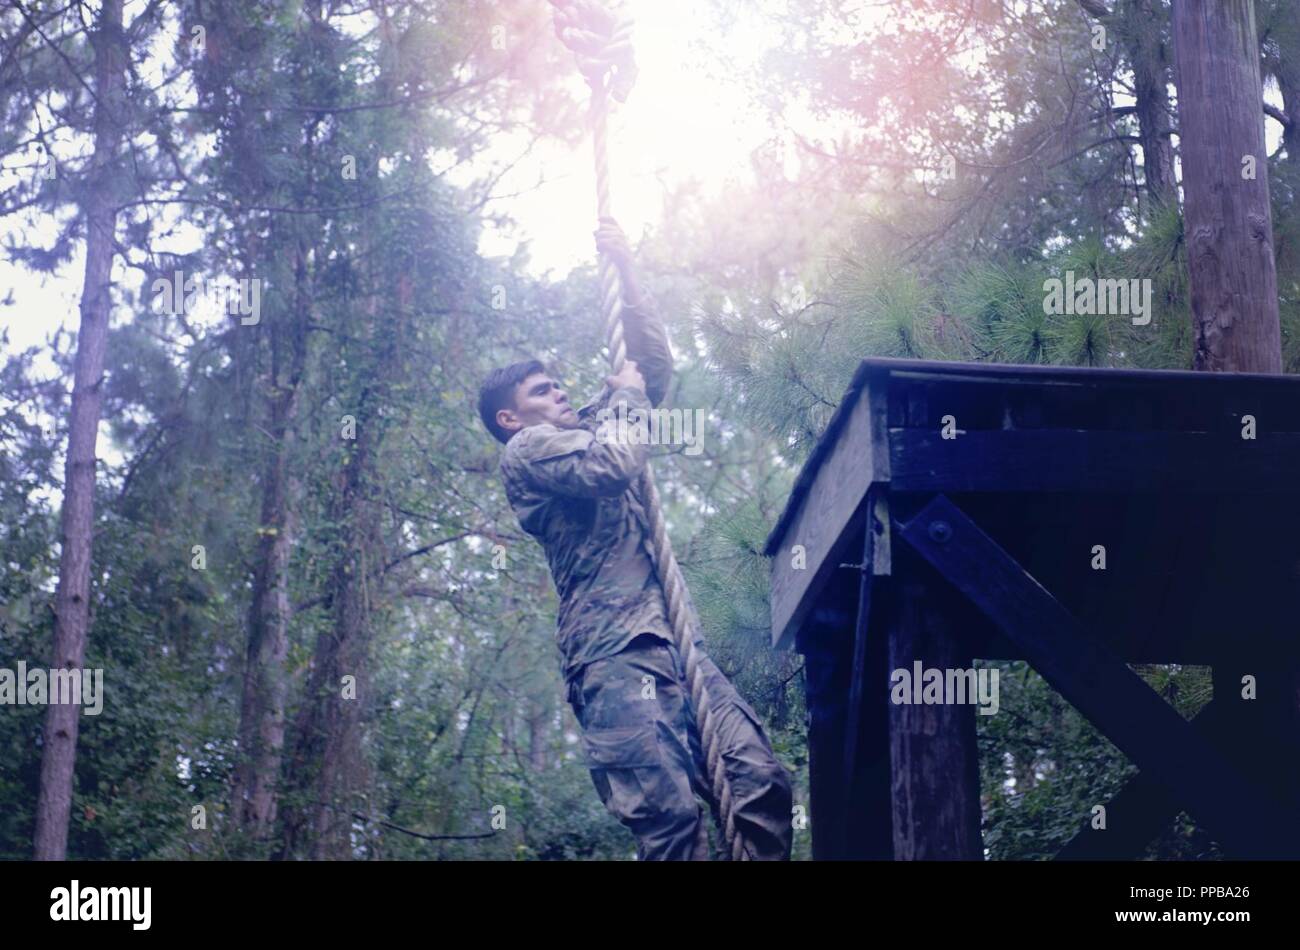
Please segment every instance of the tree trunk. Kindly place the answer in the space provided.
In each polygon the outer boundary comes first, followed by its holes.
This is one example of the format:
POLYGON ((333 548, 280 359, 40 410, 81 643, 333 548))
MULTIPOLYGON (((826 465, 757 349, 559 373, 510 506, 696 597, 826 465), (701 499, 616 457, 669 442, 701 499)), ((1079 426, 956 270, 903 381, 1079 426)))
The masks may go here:
POLYGON ((1281 373, 1280 326, 1266 155, 1258 45, 1252 0, 1175 0, 1172 17, 1179 90, 1179 122, 1184 194, 1184 217, 1195 340, 1196 370, 1281 373))
MULTIPOLYGON (((1152 206, 1165 206, 1175 203, 1177 198, 1171 130, 1172 126, 1168 87, 1168 62, 1163 41, 1164 11, 1163 0, 1121 0, 1122 6, 1116 8, 1120 40, 1134 77, 1134 114, 1138 122, 1138 136, 1143 155, 1144 187, 1152 206)), ((1111 20, 1110 10, 1102 0, 1076 0, 1085 13, 1095 18, 1111 20)))
POLYGON ((528 735, 528 761, 531 769, 536 772, 543 772, 548 765, 547 746, 547 736, 551 715, 548 705, 537 700, 530 699, 528 704, 529 714, 527 719, 528 735))
POLYGON ((1283 139, 1287 162, 1294 165, 1300 164, 1300 6, 1295 5, 1293 0, 1286 0, 1275 24, 1273 35, 1278 47, 1275 75, 1283 103, 1283 112, 1288 120, 1283 129, 1283 139))
MULTIPOLYGON (((122 0, 103 0, 94 34, 95 144, 85 201, 86 258, 65 475, 61 525, 60 576, 57 590, 52 667, 77 669, 83 665, 89 622, 97 434, 101 415, 103 367, 111 305, 111 274, 117 213, 116 164, 124 117, 124 69, 126 58, 122 0)), ((34 851, 37 860, 63 860, 66 856, 80 711, 77 705, 51 703, 45 719, 34 851)))
POLYGON ((270 433, 275 443, 265 467, 260 523, 261 531, 252 600, 249 608, 246 660, 242 689, 238 760, 232 785, 231 812, 235 828, 263 839, 273 826, 276 815, 276 796, 284 743, 286 686, 284 668, 288 647, 288 625, 291 614, 288 589, 288 569, 293 533, 294 503, 289 464, 294 441, 300 386, 306 359, 306 338, 311 309, 305 246, 300 238, 295 256, 295 300, 290 333, 288 379, 280 379, 285 331, 271 326, 270 433))
POLYGON ((1166 52, 1162 39, 1164 15, 1161 0, 1131 0, 1127 5, 1123 36, 1124 47, 1134 75, 1135 107, 1139 128, 1139 142, 1142 149, 1145 189, 1152 204, 1159 207, 1176 203, 1176 186, 1171 129, 1171 111, 1168 92, 1169 73, 1166 52))
POLYGON ((366 496, 369 477, 373 419, 371 402, 363 394, 358 415, 357 438, 331 506, 331 519, 345 526, 335 551, 336 559, 330 583, 334 616, 331 626, 321 630, 316 644, 311 675, 295 728, 294 754, 290 771, 299 802, 285 818, 284 857, 308 855, 314 860, 351 858, 350 830, 358 793, 367 783, 362 731, 365 710, 370 701, 370 575, 376 546, 372 537, 380 516, 366 496))

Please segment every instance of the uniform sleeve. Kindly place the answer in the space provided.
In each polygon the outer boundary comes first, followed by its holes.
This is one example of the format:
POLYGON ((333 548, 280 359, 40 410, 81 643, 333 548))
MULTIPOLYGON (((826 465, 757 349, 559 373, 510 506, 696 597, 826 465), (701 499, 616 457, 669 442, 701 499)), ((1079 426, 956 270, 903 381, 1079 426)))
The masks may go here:
POLYGON ((623 301, 622 317, 624 329, 624 339, 628 358, 635 361, 646 382, 646 393, 652 406, 659 406, 665 397, 671 380, 673 360, 665 328, 661 319, 653 306, 644 298, 634 305, 623 301))
POLYGON ((649 458, 649 439, 618 438, 618 419, 639 410, 644 413, 650 408, 646 395, 637 390, 624 388, 613 393, 609 401, 611 407, 610 418, 594 431, 584 428, 564 429, 546 423, 526 428, 512 438, 506 451, 513 456, 512 462, 534 488, 546 493, 575 497, 618 496, 628 489, 640 474, 649 458))

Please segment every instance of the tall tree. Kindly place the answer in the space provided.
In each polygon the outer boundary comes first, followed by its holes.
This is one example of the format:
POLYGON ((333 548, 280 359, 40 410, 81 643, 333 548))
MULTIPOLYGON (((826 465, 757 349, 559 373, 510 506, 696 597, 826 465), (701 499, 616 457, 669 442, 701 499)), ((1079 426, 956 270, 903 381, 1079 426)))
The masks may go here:
MULTIPOLYGON (((127 39, 123 29, 123 0, 103 0, 91 39, 94 50, 94 155, 83 202, 87 256, 80 305, 80 326, 72 400, 61 519, 61 552, 52 662, 53 667, 79 669, 83 664, 89 627, 97 438, 101 412, 103 366, 111 307, 111 274, 115 252, 120 173, 118 166, 125 121, 124 100, 127 39)), ((46 718, 34 847, 37 860, 62 860, 66 854, 81 706, 68 703, 51 703, 46 718)))
POLYGON ((1172 17, 1178 76, 1178 105, 1192 317, 1195 329, 1195 369, 1216 371, 1282 372, 1278 292, 1263 121, 1260 63, 1253 0, 1177 0, 1172 17))
POLYGON ((274 826, 285 733, 288 684, 284 669, 290 642, 290 557, 297 527, 298 489, 293 474, 314 297, 313 247, 319 242, 324 226, 321 216, 284 213, 295 206, 321 204, 311 182, 321 174, 315 151, 322 115, 282 107, 282 85, 275 79, 275 62, 293 70, 295 91, 305 88, 315 21, 306 15, 297 31, 258 23, 238 0, 222 1, 203 10, 209 41, 198 71, 202 101, 215 117, 212 131, 221 134, 226 152, 214 166, 221 193, 234 200, 227 210, 233 247, 245 273, 287 292, 268 301, 266 317, 250 332, 235 327, 229 335, 232 359, 245 368, 253 392, 248 430, 263 436, 252 448, 252 463, 261 469, 259 519, 247 619, 236 760, 231 785, 232 830, 248 834, 259 849, 274 826))
POLYGON ((1118 0, 1113 13, 1102 0, 1076 0, 1084 11, 1117 30, 1127 66, 1131 73, 1134 105, 1130 108, 1138 124, 1138 143, 1141 147, 1145 189, 1151 202, 1157 205, 1168 205, 1176 202, 1177 195, 1173 156, 1171 109, 1168 91, 1170 72, 1165 39, 1168 25, 1167 7, 1164 0, 1118 0))

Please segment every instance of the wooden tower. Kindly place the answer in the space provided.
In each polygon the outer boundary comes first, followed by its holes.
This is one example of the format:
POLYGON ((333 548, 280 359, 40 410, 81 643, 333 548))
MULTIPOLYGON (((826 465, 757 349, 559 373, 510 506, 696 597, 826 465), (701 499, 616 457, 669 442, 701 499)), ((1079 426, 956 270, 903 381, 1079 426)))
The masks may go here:
POLYGON ((1300 758, 1300 377, 1136 371, 868 359, 862 363, 827 430, 803 468, 768 543, 774 644, 806 655, 811 767, 811 818, 814 858, 982 859, 975 704, 894 704, 889 675, 898 668, 970 669, 973 658, 1025 660, 1139 767, 1140 773, 1106 807, 1106 830, 1094 830, 1091 813, 1079 816, 1079 832, 1058 858, 1135 858, 1176 812, 1186 809, 1232 857, 1298 858, 1300 758), (1214 668, 1214 700, 1191 722, 1185 720, 1129 668, 1128 663, 1205 664, 1214 668))

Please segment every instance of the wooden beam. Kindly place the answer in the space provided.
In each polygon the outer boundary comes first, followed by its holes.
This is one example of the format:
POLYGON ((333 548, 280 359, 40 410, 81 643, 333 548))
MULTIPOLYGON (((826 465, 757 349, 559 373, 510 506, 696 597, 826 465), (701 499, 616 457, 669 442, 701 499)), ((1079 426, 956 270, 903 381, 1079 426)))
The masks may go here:
MULTIPOLYGON (((1236 764, 1243 772, 1274 786, 1280 795, 1294 797, 1298 790, 1296 762, 1300 755, 1295 746, 1295 731, 1288 716, 1292 702, 1293 664, 1281 658, 1246 660, 1222 663, 1214 668, 1215 696, 1191 721, 1192 727, 1236 764), (1241 677, 1246 670, 1256 677, 1257 695, 1253 701, 1241 698, 1241 677)), ((1103 830, 1091 828, 1091 817, 1082 823, 1080 831, 1056 854, 1055 860, 1132 860, 1140 857, 1147 846, 1184 807, 1145 771, 1132 778, 1106 806, 1107 827, 1103 830)))
POLYGON ((1144 493, 1168 492, 1295 493, 1300 465, 1300 433, 1259 433, 1255 440, 1242 439, 1230 433, 1054 430, 976 430, 945 441, 936 430, 893 428, 889 430, 891 487, 894 491, 991 492, 1031 492, 1054 491, 1144 493))
MULTIPOLYGON (((1091 814, 1082 821, 1080 829, 1055 856, 1053 860, 1133 860, 1140 858, 1145 849, 1181 809, 1162 784, 1145 772, 1139 772, 1105 806, 1106 827, 1102 829, 1093 828, 1091 814)), ((1222 713, 1223 706, 1212 699, 1192 721, 1192 725, 1208 739, 1218 735, 1227 718, 1222 713)))
POLYGON ((847 544, 853 533, 847 526, 860 523, 869 486, 889 479, 884 392, 870 380, 860 392, 827 458, 822 462, 811 484, 803 491, 801 505, 787 527, 773 556, 771 579, 772 636, 774 648, 787 649, 793 644, 794 635, 823 587, 847 553, 847 544))
POLYGON ((1172 798, 1186 802, 1189 810, 1233 855, 1256 858, 1300 858, 1300 847, 1291 810, 1251 783, 1122 662, 1120 657, 1088 635, 1079 622, 954 504, 940 494, 896 533, 996 622, 1047 682, 1091 721, 1133 761, 1160 782, 1172 798))

